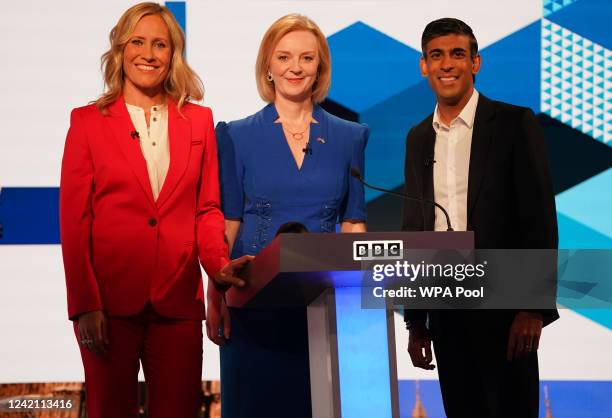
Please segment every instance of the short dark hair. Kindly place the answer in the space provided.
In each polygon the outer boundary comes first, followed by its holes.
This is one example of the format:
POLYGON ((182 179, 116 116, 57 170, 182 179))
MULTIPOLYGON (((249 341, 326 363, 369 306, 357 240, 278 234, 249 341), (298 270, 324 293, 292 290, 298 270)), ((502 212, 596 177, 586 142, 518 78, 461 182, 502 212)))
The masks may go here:
POLYGON ((468 36, 470 43, 470 53, 472 57, 478 55, 478 44, 471 27, 461 20, 453 18, 442 18, 431 22, 426 26, 423 32, 421 42, 423 56, 426 57, 426 45, 433 39, 442 36, 454 34, 468 36))
POLYGON ((276 236, 283 233, 307 233, 309 232, 305 225, 301 223, 293 221, 291 221, 283 224, 279 227, 275 235, 276 236))

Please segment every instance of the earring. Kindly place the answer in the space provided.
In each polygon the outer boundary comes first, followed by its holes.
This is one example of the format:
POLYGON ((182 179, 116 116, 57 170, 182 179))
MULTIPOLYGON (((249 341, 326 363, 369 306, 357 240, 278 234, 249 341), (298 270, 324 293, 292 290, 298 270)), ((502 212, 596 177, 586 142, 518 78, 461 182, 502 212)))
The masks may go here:
POLYGON ((270 71, 268 71, 266 78, 268 81, 272 82, 273 80, 273 79, 272 75, 270 71))

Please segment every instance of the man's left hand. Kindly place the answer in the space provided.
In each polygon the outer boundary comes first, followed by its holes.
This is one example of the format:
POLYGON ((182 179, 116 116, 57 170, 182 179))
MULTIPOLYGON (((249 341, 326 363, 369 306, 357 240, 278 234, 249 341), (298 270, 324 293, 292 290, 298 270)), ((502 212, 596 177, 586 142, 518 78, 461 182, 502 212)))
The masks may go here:
POLYGON ((516 359, 525 357, 532 352, 537 352, 539 345, 539 341, 543 324, 542 316, 540 313, 519 311, 516 315, 510 329, 509 339, 507 351, 507 360, 510 361, 516 359))

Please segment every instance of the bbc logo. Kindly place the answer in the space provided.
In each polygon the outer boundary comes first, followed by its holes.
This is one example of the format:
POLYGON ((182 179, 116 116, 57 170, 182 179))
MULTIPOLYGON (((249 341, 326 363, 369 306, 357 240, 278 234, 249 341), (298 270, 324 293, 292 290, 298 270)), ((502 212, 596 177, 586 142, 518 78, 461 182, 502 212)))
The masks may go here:
POLYGON ((381 240, 377 241, 353 241, 353 260, 368 260, 391 259, 401 259, 403 255, 403 240, 381 240))

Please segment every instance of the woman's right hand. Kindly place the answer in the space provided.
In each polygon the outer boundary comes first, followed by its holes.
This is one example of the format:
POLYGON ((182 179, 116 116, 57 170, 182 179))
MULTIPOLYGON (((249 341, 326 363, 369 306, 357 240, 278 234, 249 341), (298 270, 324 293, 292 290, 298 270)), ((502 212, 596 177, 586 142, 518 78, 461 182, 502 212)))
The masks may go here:
POLYGON ((222 346, 226 344, 230 337, 231 322, 230 321, 230 314, 222 294, 216 292, 212 295, 209 291, 206 316, 206 330, 208 338, 217 345, 222 346))
POLYGON ((100 355, 105 355, 110 344, 108 333, 107 319, 103 311, 99 310, 81 314, 77 320, 78 324, 77 325, 79 341, 82 347, 95 354, 100 355))
POLYGON ((244 255, 231 261, 221 268, 214 278, 215 284, 226 288, 232 286, 241 287, 245 287, 245 281, 238 276, 245 266, 256 257, 249 255, 244 255))

